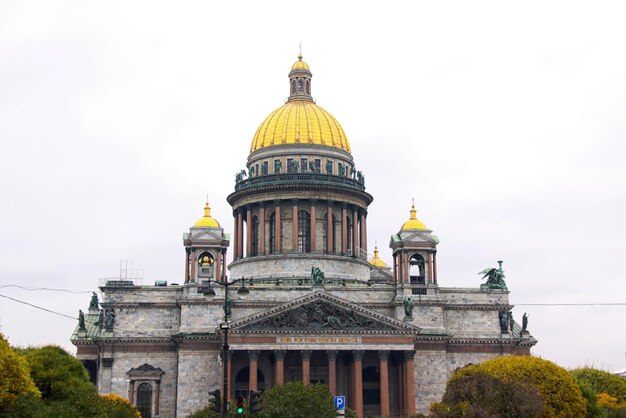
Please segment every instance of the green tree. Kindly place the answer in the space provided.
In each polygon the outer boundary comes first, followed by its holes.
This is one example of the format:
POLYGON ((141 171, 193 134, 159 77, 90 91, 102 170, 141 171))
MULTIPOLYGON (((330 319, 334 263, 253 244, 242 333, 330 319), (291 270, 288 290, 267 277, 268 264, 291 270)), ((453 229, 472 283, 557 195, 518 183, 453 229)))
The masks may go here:
POLYGON ((45 346, 43 347, 31 347, 18 350, 26 359, 30 367, 30 375, 41 395, 41 399, 31 396, 22 396, 18 398, 13 406, 2 411, 2 416, 14 418, 77 418, 81 417, 100 418, 138 418, 138 412, 134 407, 120 397, 108 395, 102 397, 98 396, 95 386, 89 381, 88 373, 80 361, 58 346, 45 346))
POLYGON ((504 356, 489 360, 480 364, 467 366, 456 371, 449 380, 442 403, 433 405, 433 414, 448 414, 453 408, 456 416, 482 416, 480 415, 472 415, 473 409, 486 404, 506 408, 496 413, 490 409, 492 415, 481 415, 484 416, 516 416, 507 413, 516 413, 514 407, 517 402, 529 403, 523 407, 531 409, 527 413, 535 413, 542 417, 585 417, 586 405, 579 386, 566 370, 549 361, 537 357, 521 356, 504 356), (543 413, 533 406, 539 398, 543 401, 543 413), (465 389, 468 394, 455 393, 455 390, 465 389))
POLYGON ((36 387, 30 375, 30 369, 27 360, 14 351, 9 345, 3 334, 0 333, 0 411, 13 405, 19 396, 31 394, 36 397, 40 395, 36 387))
POLYGON ((31 347, 20 350, 27 359, 31 369, 31 376, 44 400, 64 400, 89 395, 96 395, 96 388, 89 380, 89 374, 80 361, 58 346, 45 346, 41 347, 31 347))
POLYGON ((601 393, 605 393, 617 398, 618 402, 626 402, 626 380, 609 372, 592 368, 586 367, 574 369, 570 373, 578 383, 585 384, 597 394, 601 393))
POLYGON ((570 373, 579 384, 587 402, 587 417, 626 417, 626 380, 609 372, 588 367, 571 370, 570 373))
POLYGON ((331 395, 328 389, 325 385, 317 384, 305 385, 301 382, 291 382, 284 385, 277 385, 264 392, 262 398, 262 409, 257 416, 261 418, 335 418, 335 412, 331 395))

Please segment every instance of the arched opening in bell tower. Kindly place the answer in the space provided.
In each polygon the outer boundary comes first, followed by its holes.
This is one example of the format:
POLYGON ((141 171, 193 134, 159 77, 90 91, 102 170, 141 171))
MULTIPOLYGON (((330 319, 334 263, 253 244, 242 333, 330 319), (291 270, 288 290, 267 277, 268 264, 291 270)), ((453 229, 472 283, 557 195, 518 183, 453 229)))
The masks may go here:
POLYGON ((421 255, 416 253, 411 256, 409 263, 409 268, 410 284, 425 284, 425 258, 421 255))

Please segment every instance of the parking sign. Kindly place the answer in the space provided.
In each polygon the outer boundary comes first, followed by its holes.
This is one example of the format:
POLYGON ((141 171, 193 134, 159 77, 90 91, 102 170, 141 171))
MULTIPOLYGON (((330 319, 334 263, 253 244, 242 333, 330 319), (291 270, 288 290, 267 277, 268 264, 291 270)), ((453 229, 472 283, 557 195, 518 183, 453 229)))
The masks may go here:
POLYGON ((334 401, 335 409, 345 409, 345 396, 334 396, 334 401))

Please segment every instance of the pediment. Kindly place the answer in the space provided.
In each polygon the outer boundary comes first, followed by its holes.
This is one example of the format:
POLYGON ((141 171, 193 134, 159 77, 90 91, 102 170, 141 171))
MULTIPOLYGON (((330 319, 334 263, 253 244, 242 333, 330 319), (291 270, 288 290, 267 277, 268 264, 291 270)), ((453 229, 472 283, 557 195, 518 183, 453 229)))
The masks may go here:
POLYGON ((192 231, 190 238, 191 241, 219 241, 223 240, 221 232, 222 232, 221 228, 213 230, 209 229, 203 229, 202 230, 192 231))
POLYGON ((426 242, 430 243, 434 242, 437 243, 439 242, 436 236, 432 235, 429 231, 407 231, 405 232, 401 232, 400 236, 402 241, 409 242, 426 242))
POLYGON ((354 333, 367 332, 397 334, 418 334, 421 328, 360 306, 321 290, 278 306, 235 321, 231 325, 231 333, 289 333, 293 332, 304 333, 354 333))
POLYGON ((138 367, 130 369, 127 373, 130 377, 137 378, 158 378, 165 372, 160 368, 158 368, 146 363, 138 367))

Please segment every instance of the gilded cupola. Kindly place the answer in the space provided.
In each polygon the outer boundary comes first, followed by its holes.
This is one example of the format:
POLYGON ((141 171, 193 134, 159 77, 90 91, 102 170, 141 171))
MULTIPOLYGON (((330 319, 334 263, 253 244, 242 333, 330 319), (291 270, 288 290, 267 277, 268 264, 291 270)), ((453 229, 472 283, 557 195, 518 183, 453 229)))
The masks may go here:
POLYGON ((220 225, 218 221, 212 217, 211 216, 210 211, 210 207, 208 201, 205 203, 204 210, 204 216, 197 221, 193 226, 194 227, 220 227, 220 225))
POLYGON ((417 218, 415 206, 413 201, 410 213, 410 219, 405 222, 401 227, 401 231, 410 230, 428 230, 427 226, 423 222, 417 218))
POLYGON ((374 253, 373 258, 370 259, 369 262, 372 265, 379 268, 387 268, 388 266, 379 256, 379 251, 377 245, 376 245, 374 249, 374 253))

